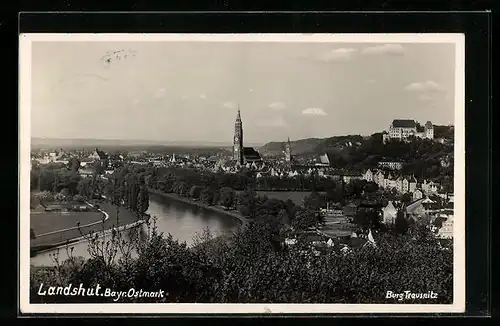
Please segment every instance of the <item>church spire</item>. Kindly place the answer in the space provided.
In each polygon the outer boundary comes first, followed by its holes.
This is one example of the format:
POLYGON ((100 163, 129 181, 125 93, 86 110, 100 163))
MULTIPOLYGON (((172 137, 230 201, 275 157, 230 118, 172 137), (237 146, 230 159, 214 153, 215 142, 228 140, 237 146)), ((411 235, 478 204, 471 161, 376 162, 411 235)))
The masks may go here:
POLYGON ((239 164, 243 164, 243 130, 240 111, 239 105, 238 103, 238 108, 236 120, 235 125, 235 130, 233 142, 233 157, 238 163, 239 164))
POLYGON ((285 160, 286 162, 290 162, 291 160, 291 150, 290 139, 288 136, 287 142, 285 146, 285 160))

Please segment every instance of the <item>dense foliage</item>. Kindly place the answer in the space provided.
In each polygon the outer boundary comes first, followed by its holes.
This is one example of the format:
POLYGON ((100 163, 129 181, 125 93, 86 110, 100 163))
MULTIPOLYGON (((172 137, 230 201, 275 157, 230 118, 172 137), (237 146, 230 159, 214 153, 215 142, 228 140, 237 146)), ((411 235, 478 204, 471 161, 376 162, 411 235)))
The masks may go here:
MULTIPOLYGON (((279 237, 282 232, 282 225, 277 220, 273 223, 259 220, 238 231, 229 238, 229 242, 212 240, 203 242, 191 248, 169 236, 165 237, 153 230, 146 240, 137 245, 137 258, 124 258, 112 261, 106 258, 106 251, 94 251, 92 258, 86 261, 72 258, 52 269, 31 268, 31 302, 111 302, 111 298, 93 297, 76 297, 40 296, 36 294, 42 283, 57 286, 82 283, 87 287, 99 286, 117 291, 127 291, 132 288, 150 291, 165 290, 166 298, 123 298, 120 302, 141 302, 294 303, 416 303, 420 301, 405 301, 389 300, 385 298, 387 290, 397 293, 408 291, 419 293, 433 291, 439 295, 432 303, 448 303, 452 302, 453 274, 452 250, 449 245, 441 247, 427 229, 414 227, 406 235, 376 234, 377 246, 358 249, 346 254, 337 247, 326 248, 320 256, 312 255, 313 251, 304 242, 288 248, 280 245, 279 237)), ((431 303, 421 299, 420 303, 431 303)), ((203 240, 211 240, 206 235, 203 240)))

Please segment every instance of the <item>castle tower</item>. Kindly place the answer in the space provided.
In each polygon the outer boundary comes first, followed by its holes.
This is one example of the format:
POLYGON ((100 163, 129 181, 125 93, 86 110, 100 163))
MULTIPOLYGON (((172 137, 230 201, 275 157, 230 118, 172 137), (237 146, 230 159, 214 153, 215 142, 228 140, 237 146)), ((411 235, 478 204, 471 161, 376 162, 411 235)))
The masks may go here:
POLYGON ((286 162, 290 162, 291 160, 291 147, 290 140, 288 137, 288 140, 285 146, 285 160, 286 162))
POLYGON ((433 123, 432 125, 431 121, 427 121, 424 127, 425 131, 425 137, 429 139, 433 139, 434 138, 434 134, 433 123))
POLYGON ((242 123, 239 106, 238 107, 237 115, 235 123, 235 128, 233 142, 233 159, 238 163, 236 164, 242 165, 243 163, 243 132, 242 123))

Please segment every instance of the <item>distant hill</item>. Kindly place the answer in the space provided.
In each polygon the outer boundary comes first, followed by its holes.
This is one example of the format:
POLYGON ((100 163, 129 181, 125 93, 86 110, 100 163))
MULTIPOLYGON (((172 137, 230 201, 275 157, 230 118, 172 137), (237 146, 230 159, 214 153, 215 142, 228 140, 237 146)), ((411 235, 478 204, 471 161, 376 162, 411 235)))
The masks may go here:
POLYGON ((346 148, 354 148, 361 145, 365 140, 361 135, 348 135, 344 136, 336 136, 327 138, 315 148, 314 152, 318 153, 331 152, 337 152, 341 151, 346 148))
MULTIPOLYGON (((299 140, 291 141, 292 154, 299 155, 307 154, 311 154, 315 152, 316 147, 320 145, 326 139, 316 138, 308 138, 299 140)), ((266 144, 258 149, 261 154, 266 155, 273 156, 282 155, 285 148, 285 142, 271 142, 266 144)))
POLYGON ((142 146, 146 147, 153 146, 165 146, 188 147, 229 147, 233 145, 229 142, 217 142, 195 141, 163 141, 141 140, 131 140, 109 139, 74 139, 52 138, 45 138, 33 137, 31 140, 31 148, 92 148, 99 147, 133 147, 142 146))
MULTIPOLYGON (((365 141, 364 137, 357 135, 350 135, 346 136, 337 136, 326 138, 310 138, 293 141, 291 141, 292 155, 317 154, 323 153, 327 151, 330 152, 337 152, 347 147, 354 147, 358 146, 365 141)), ((285 148, 285 142, 269 142, 259 149, 262 154, 273 156, 282 155, 285 148)))

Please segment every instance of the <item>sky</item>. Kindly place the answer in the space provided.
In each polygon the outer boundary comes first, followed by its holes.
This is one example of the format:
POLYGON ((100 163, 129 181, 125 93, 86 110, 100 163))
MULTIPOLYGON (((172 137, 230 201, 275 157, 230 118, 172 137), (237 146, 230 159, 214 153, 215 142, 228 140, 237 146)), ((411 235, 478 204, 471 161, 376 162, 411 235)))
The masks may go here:
POLYGON ((232 142, 237 106, 241 111, 245 142, 261 143, 316 137, 320 138, 338 135, 355 134, 367 135, 387 129, 393 119, 414 119, 423 123, 429 120, 436 124, 450 124, 454 119, 455 44, 425 43, 384 44, 345 43, 172 42, 32 42, 32 80, 31 115, 32 137, 114 139, 131 140, 232 142))

